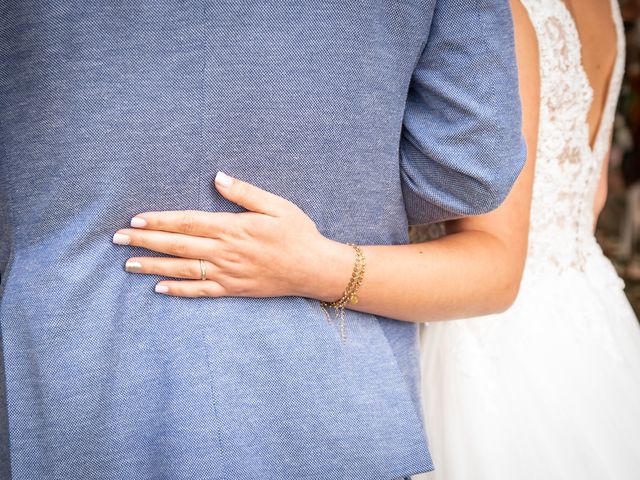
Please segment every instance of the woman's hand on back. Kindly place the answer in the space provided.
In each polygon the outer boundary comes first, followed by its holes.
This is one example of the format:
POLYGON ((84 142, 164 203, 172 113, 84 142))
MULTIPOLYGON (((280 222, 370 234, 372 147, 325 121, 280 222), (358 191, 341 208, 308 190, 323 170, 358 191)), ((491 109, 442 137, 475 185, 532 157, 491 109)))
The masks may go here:
POLYGON ((336 264, 342 258, 347 278, 353 261, 351 247, 329 239, 321 235, 313 221, 296 205, 281 197, 219 172, 216 176, 215 185, 221 195, 249 211, 240 213, 198 211, 194 210, 145 212, 136 215, 131 221, 132 228, 119 229, 113 237, 114 243, 141 247, 171 256, 130 257, 125 264, 126 270, 133 273, 160 275, 184 280, 162 280, 156 286, 156 292, 175 296, 194 297, 246 296, 261 297, 296 295, 330 300, 340 295, 340 287, 328 285, 324 293, 317 283, 317 272, 327 267, 327 261, 336 264), (204 261, 206 280, 201 280, 200 258, 204 261))

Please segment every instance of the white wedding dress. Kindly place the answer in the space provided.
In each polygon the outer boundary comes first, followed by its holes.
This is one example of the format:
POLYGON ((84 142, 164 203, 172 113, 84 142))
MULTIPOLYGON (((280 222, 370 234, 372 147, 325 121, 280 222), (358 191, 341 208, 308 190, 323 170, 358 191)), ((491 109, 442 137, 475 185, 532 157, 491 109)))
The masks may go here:
POLYGON ((426 424, 436 471, 411 477, 415 480, 640 480, 640 326, 623 292, 623 283, 597 243, 592 232, 594 198, 602 162, 607 155, 624 66, 624 34, 617 0, 610 0, 618 36, 617 57, 611 78, 606 103, 593 148, 589 144, 587 117, 593 93, 581 62, 580 41, 574 20, 561 0, 523 0, 538 37, 541 69, 541 108, 528 257, 519 296, 512 308, 502 314, 455 321, 430 323, 421 329, 422 390, 426 424))

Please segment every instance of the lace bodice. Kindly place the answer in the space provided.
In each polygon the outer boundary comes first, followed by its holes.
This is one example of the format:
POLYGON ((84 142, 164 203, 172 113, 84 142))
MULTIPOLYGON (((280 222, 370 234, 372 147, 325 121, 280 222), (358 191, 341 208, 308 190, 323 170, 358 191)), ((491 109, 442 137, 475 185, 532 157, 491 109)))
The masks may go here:
POLYGON ((593 92, 582 64, 580 40, 575 22, 562 0, 523 0, 538 38, 541 74, 540 94, 541 98, 538 143, 532 204, 527 273, 544 271, 557 273, 569 269, 585 269, 592 256, 602 255, 593 235, 593 206, 603 160, 608 153, 616 106, 624 69, 624 34, 617 0, 610 0, 617 33, 617 54, 603 111, 592 149, 589 140, 588 116, 591 106, 593 92))

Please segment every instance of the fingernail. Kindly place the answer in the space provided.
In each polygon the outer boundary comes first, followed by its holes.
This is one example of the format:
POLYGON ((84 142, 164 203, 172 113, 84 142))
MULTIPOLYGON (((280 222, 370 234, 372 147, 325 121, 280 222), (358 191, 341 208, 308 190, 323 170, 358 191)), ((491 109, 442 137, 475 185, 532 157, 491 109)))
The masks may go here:
POLYGON ((146 220, 140 217, 133 217, 130 222, 131 227, 140 228, 145 227, 147 224, 146 220))
POLYGON ((227 188, 231 186, 233 182, 233 178, 224 173, 220 171, 218 171, 215 178, 215 182, 219 185, 223 187, 227 188))
POLYGON ((125 264, 125 270, 128 272, 137 272, 141 270, 142 266, 141 262, 135 261, 127 260, 125 264))
POLYGON ((167 286, 158 284, 155 287, 155 292, 160 293, 166 293, 170 290, 169 289, 167 286))
POLYGON ((121 245, 128 245, 130 242, 130 237, 127 235, 119 233, 115 233, 112 239, 113 243, 121 245))

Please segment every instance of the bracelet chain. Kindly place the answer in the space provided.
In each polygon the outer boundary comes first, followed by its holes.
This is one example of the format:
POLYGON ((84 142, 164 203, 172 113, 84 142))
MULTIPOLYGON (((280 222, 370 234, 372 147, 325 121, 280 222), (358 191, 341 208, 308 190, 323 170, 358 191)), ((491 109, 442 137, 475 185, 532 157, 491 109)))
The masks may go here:
POLYGON ((358 304, 358 299, 357 292, 362 282, 366 263, 363 251, 359 246, 349 242, 349 246, 353 247, 356 253, 356 258, 353 271, 349 282, 344 292, 340 298, 332 302, 328 302, 322 301, 320 304, 328 322, 332 323, 331 317, 327 309, 329 307, 333 307, 335 311, 335 317, 339 322, 341 342, 346 342, 345 307, 346 303, 358 304))

